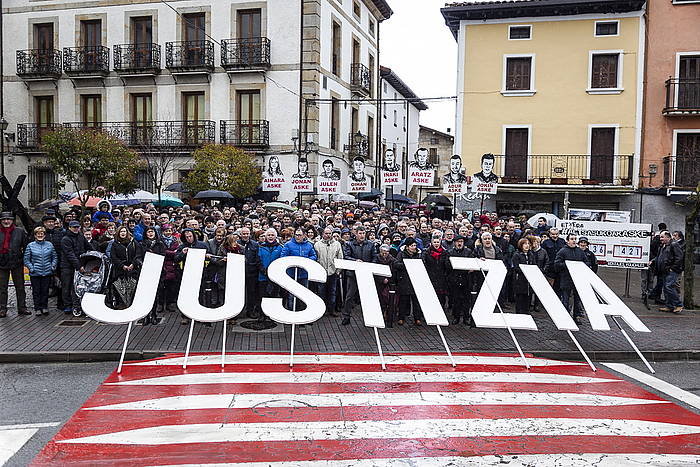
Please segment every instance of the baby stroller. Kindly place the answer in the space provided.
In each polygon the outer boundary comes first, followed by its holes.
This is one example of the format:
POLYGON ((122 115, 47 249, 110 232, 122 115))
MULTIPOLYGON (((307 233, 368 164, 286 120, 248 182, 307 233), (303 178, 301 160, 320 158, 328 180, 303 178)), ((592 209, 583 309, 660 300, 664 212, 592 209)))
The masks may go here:
MULTIPOLYGON (((110 271, 111 265, 106 255, 97 251, 89 251, 80 255, 79 262, 85 273, 81 273, 79 270, 74 273, 74 289, 77 296, 80 300, 87 292, 94 293, 104 293, 107 289, 107 285, 110 275, 110 271)), ((83 314, 81 310, 73 310, 73 315, 78 317, 83 314)))

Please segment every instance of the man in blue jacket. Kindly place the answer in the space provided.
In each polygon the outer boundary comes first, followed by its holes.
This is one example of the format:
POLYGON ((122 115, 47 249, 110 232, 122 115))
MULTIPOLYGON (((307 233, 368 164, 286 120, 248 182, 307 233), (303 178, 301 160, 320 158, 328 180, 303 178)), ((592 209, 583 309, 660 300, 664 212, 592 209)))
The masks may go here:
MULTIPOLYGON (((297 228, 292 239, 285 243, 279 257, 292 256, 296 256, 308 258, 314 261, 317 261, 317 254, 312 244, 307 239, 306 234, 302 228, 297 228)), ((297 281, 306 287, 308 284, 308 274, 306 270, 302 268, 290 268, 288 273, 291 277, 295 277, 297 281)), ((296 297, 289 293, 288 299, 287 308, 291 310, 296 311, 298 307, 296 297)))
POLYGON ((257 285, 258 287, 258 276, 261 270, 261 261, 259 255, 259 244, 255 241, 251 239, 251 233, 249 227, 242 227, 239 232, 239 237, 238 244, 242 247, 245 258, 246 294, 246 315, 250 318, 257 318, 257 311, 259 303, 257 300, 258 296, 257 285))
POLYGON ((279 258, 283 248, 277 240, 277 231, 273 228, 269 228, 265 233, 265 241, 259 244, 258 253, 260 264, 260 270, 258 276, 258 294, 257 303, 260 304, 263 297, 279 297, 278 286, 269 280, 267 273, 268 268, 272 262, 279 258))

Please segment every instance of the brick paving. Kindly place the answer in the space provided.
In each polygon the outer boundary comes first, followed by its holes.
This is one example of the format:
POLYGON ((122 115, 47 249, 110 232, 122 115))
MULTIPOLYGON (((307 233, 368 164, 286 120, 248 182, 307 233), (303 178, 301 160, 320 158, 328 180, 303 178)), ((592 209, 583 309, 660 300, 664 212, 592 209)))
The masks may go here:
MULTIPOLYGON (((74 318, 54 310, 47 316, 18 316, 11 305, 8 317, 0 320, 0 353, 120 351, 127 325, 106 325, 87 319, 82 326, 74 327, 59 326, 60 322, 74 318)), ((646 351, 677 351, 700 350, 700 310, 688 311, 678 315, 647 310, 639 298, 639 273, 633 270, 630 291, 633 297, 625 300, 645 324, 651 329, 652 333, 636 333, 628 331, 640 349, 646 351)), ((376 351, 373 330, 363 326, 359 306, 350 326, 341 326, 339 318, 324 317, 312 325, 297 328, 295 349, 301 351, 376 351)), ((186 345, 188 326, 181 325, 179 314, 166 312, 162 323, 156 326, 134 326, 128 347, 130 351, 159 352, 184 351, 186 345)), ((506 330, 469 328, 463 325, 451 325, 442 329, 453 351, 513 351, 515 348, 506 330)), ((384 351, 441 351, 443 347, 436 329, 430 326, 396 326, 379 331, 384 351)), ((278 325, 275 329, 258 332, 246 330, 238 325, 228 330, 227 351, 285 351, 290 349, 291 326, 278 325)), ((546 313, 542 312, 534 315, 539 331, 514 331, 524 351, 529 352, 576 351, 576 347, 565 332, 556 329, 546 313)), ((611 319, 611 331, 592 331, 586 321, 575 335, 588 352, 628 351, 632 350, 611 319)), ((198 322, 194 327, 192 351, 221 351, 222 323, 215 323, 210 327, 198 322)), ((603 270, 600 275, 620 296, 624 291, 625 271, 603 270)))

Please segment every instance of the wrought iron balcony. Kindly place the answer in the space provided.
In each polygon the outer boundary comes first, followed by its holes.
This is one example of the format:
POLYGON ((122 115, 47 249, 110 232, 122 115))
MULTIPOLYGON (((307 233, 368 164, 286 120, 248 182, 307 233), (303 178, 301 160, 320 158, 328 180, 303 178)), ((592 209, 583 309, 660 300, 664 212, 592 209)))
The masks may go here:
POLYGON ((663 160, 663 166, 664 186, 669 187, 673 187, 686 188, 690 189, 695 188, 700 180, 700 155, 688 155, 666 156, 663 160))
POLYGON ((359 156, 366 157, 368 156, 369 143, 369 139, 367 135, 363 135, 359 131, 355 133, 350 133, 348 136, 348 144, 344 146, 344 151, 349 154, 350 157, 355 157, 359 156))
POLYGON ((50 49, 31 49, 27 50, 20 50, 16 51, 16 67, 18 76, 24 79, 58 79, 62 73, 61 68, 62 62, 60 50, 50 49))
POLYGON ((214 47, 211 41, 206 40, 204 41, 196 41, 166 42, 166 67, 174 73, 203 72, 209 72, 213 71, 214 65, 214 47))
POLYGON ((266 120, 220 120, 220 139, 222 144, 229 144, 235 146, 244 148, 249 147, 253 148, 258 147, 269 147, 269 122, 266 120))
POLYGON ((114 68, 117 73, 126 75, 133 74, 147 74, 151 75, 159 73, 161 69, 161 47, 159 44, 147 43, 142 44, 122 44, 113 46, 114 62, 114 68))
POLYGON ((64 127, 80 130, 87 130, 102 131, 116 138, 129 146, 143 151, 156 150, 164 148, 193 148, 215 142, 215 122, 207 120, 198 120, 196 121, 161 121, 139 122, 104 122, 93 124, 88 124, 81 122, 63 123, 64 127))
POLYGON ((360 63, 353 63, 351 66, 351 91, 366 95, 370 95, 372 84, 372 77, 369 68, 360 63))
POLYGON ((574 185, 599 185, 632 186, 632 181, 634 157, 629 155, 496 155, 493 172, 499 176, 501 183, 506 184, 574 185))
POLYGON ((73 77, 84 76, 105 76, 109 74, 109 48, 102 46, 84 46, 82 47, 68 47, 63 49, 63 66, 66 74, 73 77))
POLYGON ((237 39, 225 39, 221 41, 221 64, 224 69, 229 70, 262 69, 269 69, 271 65, 270 60, 270 40, 265 37, 257 37, 259 38, 237 39))
POLYGON ((666 90, 666 99, 663 114, 669 116, 695 116, 700 115, 700 78, 691 79, 671 78, 665 82, 666 90))
POLYGON ((17 148, 21 150, 38 150, 41 144, 41 140, 44 135, 60 127, 60 124, 47 124, 25 123, 17 123, 17 148))

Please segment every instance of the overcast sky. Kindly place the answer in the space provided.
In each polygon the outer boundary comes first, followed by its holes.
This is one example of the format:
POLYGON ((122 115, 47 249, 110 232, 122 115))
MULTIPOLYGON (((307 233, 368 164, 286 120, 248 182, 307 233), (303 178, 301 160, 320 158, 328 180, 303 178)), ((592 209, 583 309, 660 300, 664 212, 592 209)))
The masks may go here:
MULTIPOLYGON (((429 97, 452 96, 456 94, 457 45, 440 12, 440 8, 446 4, 445 0, 388 0, 394 12, 390 19, 381 24, 380 53, 381 65, 389 67, 421 98, 429 97)), ((455 101, 427 102, 429 109, 421 112, 420 120, 422 124, 441 131, 451 128, 454 135, 455 117, 455 101)))

